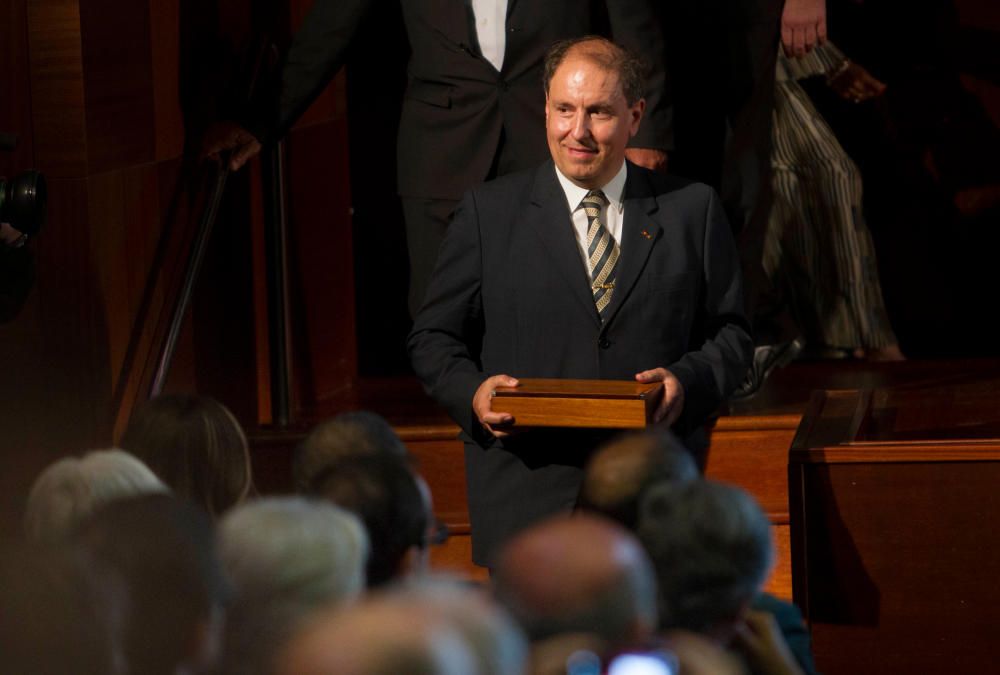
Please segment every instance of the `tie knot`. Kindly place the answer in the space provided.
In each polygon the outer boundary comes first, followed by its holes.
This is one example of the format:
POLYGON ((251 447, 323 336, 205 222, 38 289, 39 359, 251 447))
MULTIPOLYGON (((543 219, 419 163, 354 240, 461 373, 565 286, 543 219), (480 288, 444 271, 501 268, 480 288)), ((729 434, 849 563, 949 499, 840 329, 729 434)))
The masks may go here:
POLYGON ((581 207, 586 207, 588 206, 601 208, 605 206, 609 203, 602 190, 590 190, 585 196, 581 202, 581 207))

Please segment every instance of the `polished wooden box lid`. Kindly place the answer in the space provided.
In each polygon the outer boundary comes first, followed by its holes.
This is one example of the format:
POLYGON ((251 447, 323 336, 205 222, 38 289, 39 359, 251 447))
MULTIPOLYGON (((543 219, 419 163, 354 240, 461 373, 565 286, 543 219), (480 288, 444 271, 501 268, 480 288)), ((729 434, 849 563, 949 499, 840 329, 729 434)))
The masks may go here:
POLYGON ((517 427, 550 427, 623 429, 644 427, 652 421, 652 415, 662 393, 662 383, 640 383, 633 381, 600 380, 542 379, 521 378, 519 387, 499 387, 495 390, 492 405, 493 411, 511 413, 517 427))

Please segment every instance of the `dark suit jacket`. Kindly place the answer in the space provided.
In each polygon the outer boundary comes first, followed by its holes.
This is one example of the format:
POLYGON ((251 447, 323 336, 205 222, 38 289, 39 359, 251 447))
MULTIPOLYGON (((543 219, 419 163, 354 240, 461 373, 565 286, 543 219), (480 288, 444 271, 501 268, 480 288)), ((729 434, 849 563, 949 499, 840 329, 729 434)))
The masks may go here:
MULTIPOLYGON (((647 107, 641 133, 632 143, 635 147, 668 148, 671 144, 669 115, 665 101, 664 45, 650 0, 508 0, 505 58, 500 73, 479 52, 474 28, 470 25, 465 0, 400 0, 412 51, 398 141, 398 190, 402 196, 458 200, 465 190, 488 177, 503 133, 505 138, 498 164, 500 174, 533 166, 547 158, 544 125, 543 59, 550 46, 558 40, 602 32, 644 57, 652 65, 647 78, 647 107)), ((271 111, 271 118, 248 124, 259 136, 283 135, 342 66, 348 45, 364 13, 376 3, 372 0, 317 0, 290 47, 283 69, 278 110, 271 111)))
POLYGON ((523 525, 574 503, 587 447, 593 443, 564 433, 554 438, 528 433, 500 444, 485 435, 470 407, 475 391, 488 375, 504 373, 517 377, 534 377, 632 380, 636 372, 660 366, 668 367, 685 388, 684 410, 678 425, 682 431, 701 425, 743 378, 753 350, 743 309, 740 273, 735 245, 717 196, 710 188, 628 165, 621 248, 616 287, 604 324, 599 318, 571 224, 570 209, 550 161, 535 169, 509 175, 466 193, 452 221, 425 301, 408 341, 412 364, 430 394, 445 407, 475 444, 467 447, 469 498, 477 560, 484 561, 489 548, 523 525))

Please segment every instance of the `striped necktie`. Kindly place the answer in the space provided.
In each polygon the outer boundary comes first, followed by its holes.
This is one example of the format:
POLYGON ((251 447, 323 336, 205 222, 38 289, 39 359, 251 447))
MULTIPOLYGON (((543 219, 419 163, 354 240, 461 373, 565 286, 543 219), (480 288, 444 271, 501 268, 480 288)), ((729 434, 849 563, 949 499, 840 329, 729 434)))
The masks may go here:
POLYGON ((602 210, 609 202, 601 190, 591 190, 582 200, 579 208, 583 208, 588 220, 587 244, 593 295, 597 309, 603 321, 604 311, 611 301, 616 273, 616 266, 619 256, 619 246, 601 219, 602 210))

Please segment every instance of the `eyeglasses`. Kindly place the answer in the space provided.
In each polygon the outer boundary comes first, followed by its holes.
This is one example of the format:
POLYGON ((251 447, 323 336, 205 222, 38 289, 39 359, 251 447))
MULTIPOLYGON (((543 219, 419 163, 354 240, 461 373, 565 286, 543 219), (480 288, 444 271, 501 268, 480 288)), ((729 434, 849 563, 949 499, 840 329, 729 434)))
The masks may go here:
POLYGON ((427 544, 431 546, 439 546, 445 544, 450 535, 447 525, 438 518, 435 518, 428 529, 426 540, 427 544))

